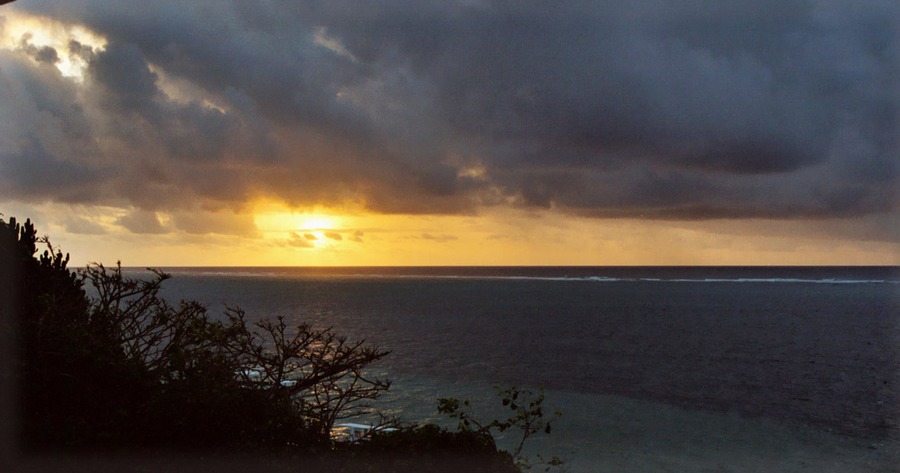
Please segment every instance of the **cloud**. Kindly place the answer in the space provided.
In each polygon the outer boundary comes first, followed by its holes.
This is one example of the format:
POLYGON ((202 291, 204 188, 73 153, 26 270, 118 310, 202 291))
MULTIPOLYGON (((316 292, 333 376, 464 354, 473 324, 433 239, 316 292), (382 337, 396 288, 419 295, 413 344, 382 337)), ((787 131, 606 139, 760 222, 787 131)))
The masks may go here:
POLYGON ((176 213, 173 217, 173 222, 175 227, 188 233, 195 234, 218 234, 250 237, 257 236, 259 232, 256 226, 252 215, 235 213, 225 210, 214 212, 199 210, 192 210, 176 213))
POLYGON ((68 233, 90 235, 98 235, 107 234, 106 230, 102 225, 83 217, 73 215, 66 218, 64 223, 65 229, 68 233))
POLYGON ((160 92, 157 86, 158 75, 151 71, 141 51, 134 44, 124 44, 112 43, 91 59, 89 71, 93 84, 107 109, 112 112, 125 114, 134 113, 144 118, 152 118, 156 114, 157 100, 160 92))
POLYGON ((288 246, 300 248, 314 248, 314 244, 307 238, 303 235, 299 234, 295 232, 291 232, 289 238, 283 242, 288 246))
POLYGON ((326 232, 325 231, 324 236, 329 239, 339 241, 343 240, 343 238, 341 234, 337 232, 326 232))
POLYGON ((155 212, 137 209, 117 219, 116 223, 124 227, 132 233, 143 234, 160 234, 167 233, 168 230, 163 226, 155 212))
POLYGON ((451 241, 458 240, 458 237, 451 235, 433 235, 428 233, 424 233, 415 238, 417 239, 428 240, 440 243, 451 241))
POLYGON ((377 212, 456 214, 496 205, 545 208, 586 216, 666 219, 841 218, 896 214, 898 170, 898 43, 896 2, 800 1, 592 2, 546 6, 508 3, 384 2, 368 6, 342 1, 291 3, 211 2, 152 2, 135 14, 130 5, 100 0, 73 3, 49 1, 17 3, 17 8, 87 27, 108 40, 105 49, 89 51, 86 81, 79 86, 55 73, 53 56, 82 55, 84 49, 4 51, 0 57, 0 103, 0 122, 22 117, 22 124, 4 126, 0 154, 4 197, 116 204, 166 211, 189 208, 197 202, 234 209, 255 196, 266 195, 296 206, 360 203, 377 212), (191 100, 178 99, 179 84, 191 85, 191 100))
POLYGON ((56 68, 51 65, 35 62, 14 52, 0 49, 0 136, 0 196, 34 201, 53 200, 64 202, 89 202, 97 199, 103 192, 103 183, 110 175, 110 169, 92 158, 97 150, 95 146, 89 119, 78 105, 77 87, 61 76, 56 68))
POLYGON ((25 34, 20 41, 20 49, 40 63, 55 64, 59 62, 59 57, 55 49, 49 46, 38 47, 29 42, 33 37, 29 34, 25 34))

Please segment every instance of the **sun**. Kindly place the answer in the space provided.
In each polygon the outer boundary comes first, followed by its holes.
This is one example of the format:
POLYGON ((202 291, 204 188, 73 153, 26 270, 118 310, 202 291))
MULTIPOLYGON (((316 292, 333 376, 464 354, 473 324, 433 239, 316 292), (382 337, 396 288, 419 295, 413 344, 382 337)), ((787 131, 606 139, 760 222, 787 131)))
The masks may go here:
POLYGON ((301 250, 321 249, 334 249, 346 242, 347 232, 347 218, 318 208, 305 210, 291 209, 281 205, 265 202, 260 204, 254 216, 255 224, 269 242, 281 244, 301 250))
POLYGON ((329 235, 337 228, 336 217, 329 216, 322 214, 314 213, 301 216, 300 223, 296 233, 302 233, 308 240, 311 244, 313 248, 319 249, 324 248, 329 246, 329 235))
POLYGON ((342 225, 342 218, 336 215, 317 210, 303 211, 274 206, 270 204, 267 208, 260 208, 254 212, 255 223, 259 229, 266 233, 274 233, 296 231, 331 231, 340 229, 342 225))
POLYGON ((320 231, 326 231, 336 229, 336 217, 328 216, 321 214, 309 214, 301 217, 301 221, 299 229, 303 230, 320 231))

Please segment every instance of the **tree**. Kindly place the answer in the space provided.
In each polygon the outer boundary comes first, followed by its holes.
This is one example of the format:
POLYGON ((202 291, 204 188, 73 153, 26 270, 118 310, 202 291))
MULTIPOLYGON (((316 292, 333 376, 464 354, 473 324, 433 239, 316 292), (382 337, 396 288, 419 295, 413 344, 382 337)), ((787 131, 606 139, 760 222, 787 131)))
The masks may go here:
POLYGON ((114 376, 121 365, 114 346, 102 340, 101 335, 94 332, 87 322, 88 301, 79 278, 67 268, 69 257, 54 249, 45 236, 39 238, 30 220, 21 225, 13 217, 8 223, 0 219, 0 267, 9 285, 12 316, 11 321, 16 333, 18 385, 20 389, 20 434, 26 445, 56 444, 71 445, 94 437, 93 427, 109 425, 116 413, 105 408, 107 399, 107 376, 114 376), (48 248, 35 259, 39 244, 48 248))
POLYGON ((555 456, 546 459, 538 454, 536 462, 522 455, 523 448, 527 440, 535 435, 551 433, 553 421, 561 416, 560 411, 554 411, 549 417, 545 417, 544 404, 545 396, 542 390, 535 392, 513 386, 509 388, 497 388, 497 394, 503 406, 511 410, 513 414, 505 420, 495 419, 489 422, 482 422, 474 415, 471 403, 467 400, 460 401, 453 398, 441 398, 438 402, 438 412, 458 420, 458 430, 465 432, 473 432, 492 440, 495 432, 500 434, 510 430, 518 431, 519 435, 510 454, 521 469, 529 470, 537 466, 544 466, 546 470, 556 467, 561 467, 564 463, 561 459, 555 456))
POLYGON ((389 472, 411 472, 454 473, 458 472, 477 473, 515 473, 520 472, 511 455, 506 452, 498 451, 491 438, 470 430, 450 430, 430 424, 421 426, 412 426, 389 432, 376 433, 370 440, 349 446, 344 456, 353 466, 342 471, 382 473, 389 472))
MULTIPOLYGON (((282 317, 251 322, 240 308, 227 308, 221 320, 210 320, 206 306, 189 300, 172 305, 159 292, 170 275, 152 269, 148 277, 127 277, 119 264, 110 268, 94 263, 79 271, 68 270, 69 258, 37 234, 32 223, 0 220, 0 278, 5 314, 13 308, 9 326, 17 335, 15 371, 19 380, 18 436, 26 451, 67 449, 79 452, 114 451, 161 453, 176 451, 290 453, 284 458, 299 459, 310 471, 451 472, 513 473, 519 470, 510 454, 497 450, 489 430, 525 426, 524 442, 542 422, 532 406, 510 422, 453 431, 429 425, 376 433, 366 443, 335 445, 329 436, 336 420, 374 412, 371 404, 391 383, 366 376, 367 366, 389 354, 385 351, 335 334, 331 328, 318 329, 304 323, 291 328, 282 317), (41 244, 47 249, 35 258, 41 244)), ((294 471, 293 463, 279 468, 294 471)))
POLYGON ((321 449, 330 442, 330 430, 336 420, 370 411, 369 403, 391 384, 365 376, 366 366, 388 354, 361 341, 352 342, 328 329, 315 329, 306 323, 290 329, 283 318, 249 323, 240 309, 227 309, 223 321, 211 321, 204 306, 188 300, 172 306, 159 293, 169 274, 152 270, 149 278, 125 277, 119 264, 112 268, 95 263, 77 272, 68 270, 69 257, 54 249, 46 237, 39 238, 30 220, 21 226, 12 217, 8 223, 0 219, 0 261, 5 281, 12 281, 13 311, 19 336, 18 365, 22 404, 19 419, 25 446, 33 448, 105 449, 123 447, 253 449, 321 449), (37 258, 33 257, 41 244, 48 248, 37 258), (93 297, 86 296, 85 285, 91 286, 93 297), (260 375, 250 380, 249 371, 256 371, 260 375))
POLYGON ((229 309, 226 314, 232 326, 241 328, 240 335, 231 339, 237 343, 229 348, 242 368, 238 370, 246 383, 263 383, 276 390, 283 389, 294 399, 298 407, 324 436, 329 436, 336 420, 355 417, 373 412, 369 403, 390 387, 389 381, 370 378, 363 372, 366 366, 386 356, 388 352, 364 345, 364 341, 351 342, 345 337, 336 335, 331 328, 315 329, 307 324, 302 324, 289 331, 283 317, 247 324, 244 312, 239 309, 229 309), (251 380, 250 373, 257 373, 251 380))
POLYGON ((137 279, 123 276, 120 264, 110 270, 99 264, 92 264, 81 273, 98 294, 91 303, 90 318, 122 346, 127 359, 142 366, 146 373, 171 392, 173 385, 184 386, 195 384, 203 377, 205 389, 234 389, 266 393, 268 403, 289 403, 294 414, 323 439, 327 439, 336 420, 370 412, 371 406, 364 401, 375 399, 390 386, 390 382, 369 378, 363 374, 367 366, 388 353, 367 345, 363 341, 352 342, 335 334, 331 328, 316 329, 305 323, 290 329, 282 316, 249 323, 243 310, 236 308, 226 308, 224 323, 207 319, 207 309, 199 303, 182 301, 178 307, 171 306, 159 294, 163 282, 171 276, 154 270, 150 279, 137 279))

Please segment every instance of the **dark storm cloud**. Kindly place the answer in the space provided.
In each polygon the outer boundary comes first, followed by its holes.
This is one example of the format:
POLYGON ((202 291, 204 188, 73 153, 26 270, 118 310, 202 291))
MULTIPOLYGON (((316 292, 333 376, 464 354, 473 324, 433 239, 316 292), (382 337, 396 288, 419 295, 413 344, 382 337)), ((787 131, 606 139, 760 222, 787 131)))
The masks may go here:
POLYGON ((45 62, 34 63, 12 52, 0 50, 0 197, 8 199, 15 198, 34 201, 53 200, 68 202, 93 201, 102 193, 103 180, 109 176, 108 169, 100 162, 91 159, 96 149, 90 124, 77 100, 75 86, 61 77, 54 66, 45 62))
POLYGON ((115 112, 153 115, 159 91, 157 87, 158 76, 150 70, 143 55, 137 47, 131 44, 119 44, 113 43, 92 59, 89 71, 95 86, 102 89, 102 98, 108 102, 107 106, 115 112))
POLYGON ((98 184, 96 175, 87 167, 63 160, 49 152, 35 136, 28 136, 26 142, 15 152, 0 152, 0 180, 3 184, 4 194, 7 198, 29 198, 40 200, 50 197, 63 202, 75 202, 95 199, 97 191, 92 184, 98 184))
MULTIPOLYGON (((814 218, 847 217, 896 212, 898 134, 898 5, 891 1, 718 1, 566 2, 562 3, 452 2, 155 2, 139 5, 102 1, 62 2, 34 0, 18 7, 87 25, 109 39, 105 51, 85 51, 90 61, 86 109, 103 111, 90 117, 93 137, 122 146, 104 152, 85 173, 113 167, 121 170, 111 188, 116 198, 147 208, 166 208, 194 198, 232 207, 251 195, 266 194, 296 205, 356 200, 382 212, 457 213, 502 202, 601 216, 660 218, 814 218), (175 101, 162 91, 162 74, 191 84, 223 107, 175 101)), ((82 53, 74 44, 66 54, 82 53)))

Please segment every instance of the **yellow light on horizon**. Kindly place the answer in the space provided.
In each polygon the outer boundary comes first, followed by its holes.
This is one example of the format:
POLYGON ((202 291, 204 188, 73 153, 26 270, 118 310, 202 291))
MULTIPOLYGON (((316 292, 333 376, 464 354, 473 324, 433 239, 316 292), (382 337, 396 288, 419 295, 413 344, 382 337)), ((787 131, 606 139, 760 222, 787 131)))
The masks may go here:
POLYGON ((6 217, 41 216, 35 222, 41 233, 49 234, 55 246, 72 255, 74 266, 95 262, 110 263, 119 260, 127 266, 150 267, 179 266, 332 266, 515 265, 865 265, 900 265, 900 245, 893 242, 863 241, 838 233, 839 226, 860 221, 832 222, 822 234, 823 223, 770 221, 724 222, 652 222, 637 220, 599 220, 567 216, 549 211, 487 210, 476 216, 379 215, 361 211, 321 207, 293 211, 286 204, 255 202, 246 210, 253 213, 258 232, 248 235, 197 234, 175 231, 159 234, 134 234, 116 223, 129 209, 49 203, 30 205, 5 200, 0 207, 6 217), (84 215, 98 232, 83 232, 72 225, 72 215, 84 215), (306 234, 314 235, 318 240, 307 239, 306 234))
POLYGON ((328 212, 318 211, 296 211, 283 207, 265 206, 254 211, 254 219, 257 226, 262 232, 283 232, 301 230, 311 230, 316 229, 329 230, 338 228, 341 223, 341 218, 328 212))
POLYGON ((332 230, 336 229, 336 225, 337 217, 329 216, 323 214, 313 213, 315 214, 306 215, 301 218, 301 222, 299 228, 302 230, 315 230, 321 232, 321 230, 332 230))
POLYGON ((302 251, 332 249, 338 248, 350 238, 353 229, 346 226, 351 224, 352 218, 345 215, 341 215, 332 209, 314 208, 303 210, 292 209, 283 204, 264 200, 256 203, 254 210, 254 218, 257 228, 262 232, 265 240, 277 245, 286 245, 302 251))

